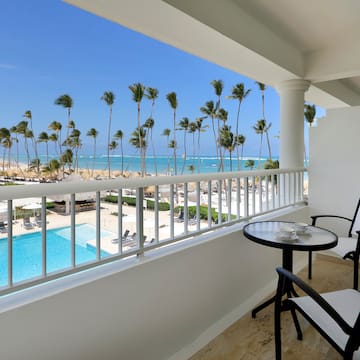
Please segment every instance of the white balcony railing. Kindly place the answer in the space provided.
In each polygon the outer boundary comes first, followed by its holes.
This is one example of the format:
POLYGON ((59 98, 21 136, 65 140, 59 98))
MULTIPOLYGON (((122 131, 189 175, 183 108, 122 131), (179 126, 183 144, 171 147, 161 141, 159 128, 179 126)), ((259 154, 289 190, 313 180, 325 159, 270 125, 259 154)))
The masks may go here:
POLYGON ((0 187, 0 200, 7 202, 7 235, 0 240, 0 251, 5 267, 0 270, 0 295, 5 294, 112 261, 131 256, 141 256, 148 251, 176 242, 185 240, 206 232, 250 219, 256 216, 299 203, 304 202, 304 177, 305 169, 280 169, 275 170, 249 171, 167 177, 169 176, 93 181, 63 182, 55 184, 28 185, 0 187), (19 199, 41 197, 41 224, 38 232, 28 232, 21 225, 19 234, 13 232, 19 229, 19 221, 16 217, 14 204, 19 199), (53 257, 60 255, 51 251, 50 242, 60 241, 49 237, 53 226, 60 223, 51 220, 53 210, 47 207, 62 196, 63 213, 60 217, 62 225, 68 225, 68 245, 61 256, 67 258, 64 265, 55 265, 53 257), (76 226, 84 221, 94 226, 94 235, 85 241, 79 239, 81 234, 76 226), (77 200, 93 199, 93 210, 80 214, 77 200), (25 246, 30 233, 38 239, 37 246, 34 242, 29 245, 36 256, 29 255, 25 246), (90 248, 93 256, 84 260, 79 255, 79 246, 90 248), (27 273, 26 266, 36 270, 27 273), (134 236, 124 236, 125 230, 134 236), (130 210, 134 211, 132 215, 126 214, 130 210), (132 200, 135 206, 130 208, 132 200))

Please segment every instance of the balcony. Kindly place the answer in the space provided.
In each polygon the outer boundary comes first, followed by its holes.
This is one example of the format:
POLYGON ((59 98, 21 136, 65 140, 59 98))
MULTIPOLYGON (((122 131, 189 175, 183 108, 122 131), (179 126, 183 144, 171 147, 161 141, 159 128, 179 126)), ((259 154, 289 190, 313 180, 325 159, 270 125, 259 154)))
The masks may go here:
MULTIPOLYGON (((251 219, 268 217, 302 221, 307 220, 307 207, 304 202, 304 169, 273 170, 189 176, 97 181, 5 187, 1 188, 1 198, 8 203, 7 240, 8 246, 6 279, 1 289, 2 295, 0 300, 2 336, 2 353, 5 358, 28 356, 27 351, 31 346, 33 358, 48 358, 54 347, 59 349, 58 358, 89 358, 102 349, 108 354, 119 354, 130 359, 157 359, 172 356, 184 358, 183 346, 196 340, 203 345, 207 343, 196 339, 206 329, 207 339, 230 325, 249 310, 252 305, 268 295, 274 286, 274 267, 281 259, 278 251, 260 249, 242 236, 241 227, 251 219), (13 225, 13 209, 17 199, 41 197, 41 217, 39 250, 41 254, 38 273, 31 277, 18 280, 15 243, 23 240, 16 231, 28 234, 36 230, 23 228, 21 218, 13 225), (68 226, 70 236, 68 253, 69 263, 68 267, 49 271, 51 259, 48 253, 50 246, 47 237, 52 228, 59 225, 59 219, 68 226), (80 261, 77 256, 78 234, 76 226, 86 218, 95 228, 95 238, 85 245, 93 248, 94 258, 86 262, 80 261), (134 218, 137 236, 130 246, 122 241, 111 242, 121 237, 126 227, 127 216, 134 218), (67 200, 68 215, 53 214, 46 206, 60 195, 67 200), (84 194, 91 194, 95 201, 95 210, 76 212, 76 198, 83 199, 84 194), (155 188, 153 210, 146 209, 145 190, 155 188), (170 206, 164 228, 160 205, 166 196, 170 206), (132 209, 122 201, 126 194, 134 194, 136 206, 132 209), (182 204, 184 217, 179 221, 175 209, 177 201, 182 204), (263 266, 249 282, 248 274, 251 269, 256 270, 259 263, 263 266), (117 198, 116 205, 104 201, 109 195, 117 198), (188 213, 191 207, 197 222, 192 222, 188 213), (114 237, 102 236, 104 230, 112 232, 114 237), (205 219, 200 216, 205 203, 205 219), (152 227, 145 225, 150 220, 152 227)), ((305 257, 295 257, 294 268, 299 269, 305 265, 305 257)), ((190 356, 193 351, 190 347, 185 353, 190 356)))

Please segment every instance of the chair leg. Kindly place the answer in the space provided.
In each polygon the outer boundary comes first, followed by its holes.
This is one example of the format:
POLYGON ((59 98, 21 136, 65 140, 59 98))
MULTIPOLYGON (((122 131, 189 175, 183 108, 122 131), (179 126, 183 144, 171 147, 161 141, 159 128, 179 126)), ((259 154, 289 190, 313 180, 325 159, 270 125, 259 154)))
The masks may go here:
POLYGON ((297 333, 297 339, 301 341, 303 339, 302 332, 297 316, 294 308, 291 308, 291 312, 293 319, 294 323, 297 333))
POLYGON ((308 256, 308 279, 312 279, 312 251, 309 251, 308 256))

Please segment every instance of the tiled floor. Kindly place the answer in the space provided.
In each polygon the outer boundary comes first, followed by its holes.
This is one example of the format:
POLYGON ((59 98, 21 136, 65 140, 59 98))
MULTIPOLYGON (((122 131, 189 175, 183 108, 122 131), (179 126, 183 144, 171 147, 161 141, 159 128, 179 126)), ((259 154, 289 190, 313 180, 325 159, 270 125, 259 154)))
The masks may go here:
MULTIPOLYGON (((250 313, 246 315, 213 340, 189 360, 269 360, 275 359, 273 321, 273 306, 270 306, 258 313, 256 319, 252 319, 250 313)), ((303 318, 299 317, 303 331, 304 337, 303 341, 298 341, 292 319, 286 313, 282 315, 282 352, 284 360, 309 360, 313 359, 320 360, 330 360, 341 359, 341 356, 329 346, 327 342, 310 326, 303 321, 303 318)), ((307 279, 307 269, 302 270, 298 275, 319 292, 323 292, 352 287, 352 271, 351 262, 339 260, 333 260, 329 261, 329 257, 321 256, 314 261, 312 281, 307 279)))

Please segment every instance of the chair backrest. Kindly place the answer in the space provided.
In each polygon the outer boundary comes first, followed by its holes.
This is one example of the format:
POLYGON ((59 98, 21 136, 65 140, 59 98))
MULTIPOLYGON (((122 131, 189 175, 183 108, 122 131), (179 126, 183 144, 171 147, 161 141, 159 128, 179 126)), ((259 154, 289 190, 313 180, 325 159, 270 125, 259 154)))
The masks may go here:
POLYGON ((358 236, 356 232, 356 231, 360 231, 360 199, 359 199, 351 225, 349 232, 349 236, 353 236, 357 237, 358 236))

